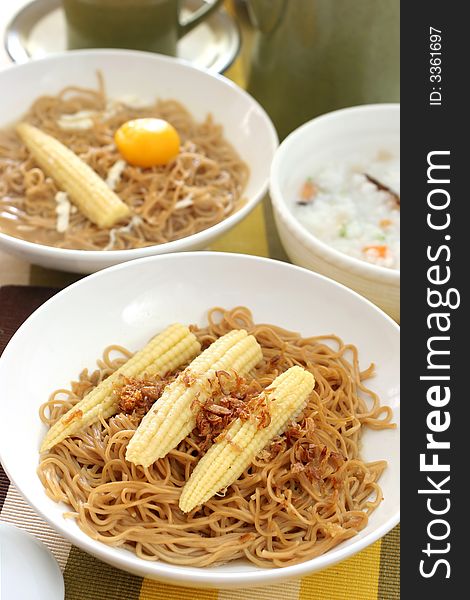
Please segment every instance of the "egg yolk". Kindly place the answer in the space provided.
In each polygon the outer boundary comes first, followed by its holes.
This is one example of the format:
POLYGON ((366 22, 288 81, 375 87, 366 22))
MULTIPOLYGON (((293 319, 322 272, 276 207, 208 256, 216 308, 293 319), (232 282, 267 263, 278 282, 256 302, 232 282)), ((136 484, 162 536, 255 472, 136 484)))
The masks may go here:
POLYGON ((165 120, 154 118, 139 118, 125 123, 116 131, 114 139, 120 153, 129 164, 142 167, 150 167, 160 165, 166 165, 178 155, 180 147, 180 138, 175 128, 165 120))

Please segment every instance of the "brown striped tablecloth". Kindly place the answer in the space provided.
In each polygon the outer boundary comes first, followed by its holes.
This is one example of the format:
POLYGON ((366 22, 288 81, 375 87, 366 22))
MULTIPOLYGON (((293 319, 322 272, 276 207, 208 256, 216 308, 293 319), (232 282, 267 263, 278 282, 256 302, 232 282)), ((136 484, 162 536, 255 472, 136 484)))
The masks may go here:
MULTIPOLYGON (((0 520, 16 525, 30 532, 47 545, 56 557, 64 574, 66 593, 65 600, 191 600, 195 597, 199 600, 269 600, 276 598, 287 600, 394 600, 399 598, 399 531, 398 527, 383 538, 347 561, 323 571, 303 578, 265 587, 233 590, 196 589, 179 587, 134 576, 107 565, 73 546, 59 535, 28 506, 0 468, 0 520)), ((242 252, 281 259, 285 257, 275 232, 268 203, 264 203, 239 225, 212 246, 213 250, 242 252)), ((0 352, 20 324, 37 307, 55 292, 52 288, 24 286, 6 286, 0 289, 0 352)), ((56 285, 74 278, 59 273, 49 272, 36 267, 31 269, 31 281, 56 285)))

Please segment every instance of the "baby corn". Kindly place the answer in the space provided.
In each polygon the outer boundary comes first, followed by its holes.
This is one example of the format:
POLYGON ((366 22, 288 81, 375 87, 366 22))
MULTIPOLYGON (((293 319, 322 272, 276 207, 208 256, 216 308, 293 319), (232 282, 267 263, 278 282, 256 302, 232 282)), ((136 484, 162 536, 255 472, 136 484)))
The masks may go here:
POLYGON ((203 403, 211 393, 211 382, 216 376, 216 371, 231 369, 240 375, 246 375, 262 358, 261 348, 255 338, 243 330, 234 330, 220 338, 194 360, 176 380, 166 387, 162 395, 143 419, 128 445, 126 455, 127 460, 138 465, 148 466, 159 458, 163 457, 191 432, 196 425, 196 417, 198 410, 194 406, 195 399, 203 403))
POLYGON ((224 438, 213 444, 197 465, 183 489, 179 503, 181 510, 186 513, 210 499, 214 494, 232 484, 250 464, 259 452, 277 435, 283 432, 289 422, 297 417, 306 405, 308 397, 314 388, 315 380, 311 373, 298 366, 293 366, 274 380, 272 384, 264 391, 271 418, 270 424, 259 430, 256 418, 243 421, 238 417, 227 430, 224 438))
POLYGON ((57 183, 59 187, 69 195, 70 199, 88 219, 100 227, 112 227, 119 221, 130 215, 130 209, 108 186, 104 180, 72 151, 56 139, 33 126, 25 123, 20 123, 16 128, 16 130, 40 167, 57 183))
POLYGON ((56 422, 48 432, 39 451, 44 452, 63 440, 96 421, 101 417, 105 419, 115 414, 118 404, 114 390, 114 385, 119 382, 121 376, 128 377, 137 377, 157 375, 163 376, 190 360, 200 352, 200 345, 193 333, 185 326, 178 324, 174 324, 155 337, 141 350, 136 353, 123 365, 98 385, 56 422))

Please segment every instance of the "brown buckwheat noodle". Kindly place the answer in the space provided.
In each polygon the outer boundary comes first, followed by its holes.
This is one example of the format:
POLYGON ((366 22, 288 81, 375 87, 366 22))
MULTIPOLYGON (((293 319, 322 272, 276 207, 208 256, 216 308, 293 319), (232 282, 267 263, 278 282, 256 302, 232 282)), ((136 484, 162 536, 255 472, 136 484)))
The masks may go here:
MULTIPOLYGON (((200 456, 201 439, 195 430, 174 450, 147 469, 125 462, 126 445, 140 421, 135 416, 122 413, 87 428, 81 433, 65 440, 41 456, 38 472, 47 493, 53 500, 65 502, 82 530, 96 540, 131 550, 143 559, 167 561, 174 564, 202 567, 244 558, 261 567, 291 565, 320 555, 352 536, 367 525, 369 515, 383 499, 377 482, 386 465, 385 461, 366 463, 360 458, 360 439, 363 428, 381 429, 391 427, 392 409, 380 405, 378 396, 364 385, 364 381, 373 375, 374 366, 360 371, 357 349, 333 335, 304 338, 273 325, 254 324, 248 308, 238 307, 228 311, 217 307, 209 311, 209 326, 192 328, 204 347, 231 329, 243 327, 255 335, 263 350, 263 360, 255 370, 254 377, 265 387, 279 374, 296 363, 313 372, 316 379, 315 389, 300 420, 265 448, 236 482, 200 507, 185 515, 177 508, 180 492, 200 456)), ((94 386, 132 355, 121 347, 109 346, 94 372, 83 371, 70 390, 56 390, 41 408, 41 419, 50 426, 94 386), (111 358, 117 352, 120 358, 111 358)))
POLYGON ((242 203, 242 196, 249 174, 247 166, 223 136, 222 128, 209 116, 201 123, 196 122, 186 108, 174 100, 160 100, 145 108, 132 108, 123 101, 107 99, 101 75, 98 90, 68 87, 55 96, 42 96, 35 101, 23 119, 55 137, 71 149, 105 180, 111 169, 121 158, 113 141, 114 132, 126 121, 140 117, 156 117, 165 119, 177 129, 181 139, 181 151, 175 160, 165 166, 144 169, 126 164, 115 188, 117 195, 130 206, 133 218, 118 223, 110 236, 110 229, 99 228, 78 211, 71 212, 68 230, 58 233, 55 195, 59 190, 52 179, 39 168, 13 128, 0 131, 0 231, 33 242, 65 248, 92 250, 136 248, 180 239, 205 229, 221 221, 238 209, 242 203), (91 111, 92 127, 88 129, 65 130, 57 124, 61 116, 74 114, 80 111, 91 111))

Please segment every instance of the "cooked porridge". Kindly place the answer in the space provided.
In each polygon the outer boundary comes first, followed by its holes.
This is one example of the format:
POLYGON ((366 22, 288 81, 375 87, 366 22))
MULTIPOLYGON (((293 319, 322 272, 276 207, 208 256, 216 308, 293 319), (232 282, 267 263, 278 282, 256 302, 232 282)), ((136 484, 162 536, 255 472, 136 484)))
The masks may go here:
POLYGON ((400 174, 399 157, 382 150, 372 155, 361 157, 351 157, 340 162, 329 162, 312 170, 309 177, 299 183, 291 212, 308 230, 325 243, 350 256, 392 269, 400 269, 400 174))

